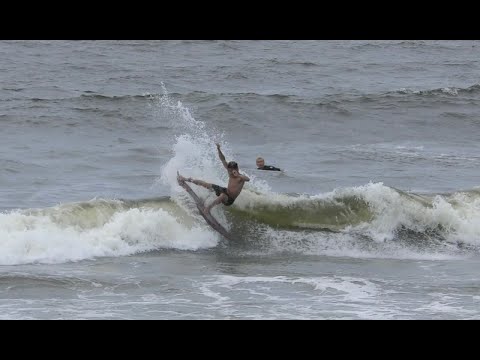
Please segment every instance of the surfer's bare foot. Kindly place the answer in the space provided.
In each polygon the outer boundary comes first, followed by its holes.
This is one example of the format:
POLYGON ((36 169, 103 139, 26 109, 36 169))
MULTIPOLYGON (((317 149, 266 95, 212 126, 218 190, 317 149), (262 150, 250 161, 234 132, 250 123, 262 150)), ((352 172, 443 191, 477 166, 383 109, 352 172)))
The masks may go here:
POLYGON ((205 206, 204 208, 204 212, 208 214, 210 214, 210 212, 211 208, 209 206, 205 206))
POLYGON ((177 179, 180 181, 186 181, 187 179, 181 175, 177 173, 177 179))

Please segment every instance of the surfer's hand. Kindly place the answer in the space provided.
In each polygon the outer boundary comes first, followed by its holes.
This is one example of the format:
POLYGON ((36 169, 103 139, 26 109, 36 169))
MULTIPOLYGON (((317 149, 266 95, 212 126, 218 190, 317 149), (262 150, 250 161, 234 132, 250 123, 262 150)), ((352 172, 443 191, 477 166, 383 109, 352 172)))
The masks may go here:
POLYGON ((220 143, 216 143, 217 149, 220 149, 220 145, 221 147, 220 143))

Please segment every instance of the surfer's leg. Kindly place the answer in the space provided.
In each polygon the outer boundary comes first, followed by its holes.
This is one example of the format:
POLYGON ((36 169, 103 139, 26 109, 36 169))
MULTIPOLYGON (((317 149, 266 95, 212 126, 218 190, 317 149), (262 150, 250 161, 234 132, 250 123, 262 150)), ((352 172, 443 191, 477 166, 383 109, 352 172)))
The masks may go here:
POLYGON ((221 193, 212 203, 204 208, 205 212, 210 213, 210 210, 215 206, 224 202, 228 197, 225 193, 221 193))
POLYGON ((189 178, 185 180, 188 181, 196 185, 200 186, 205 187, 205 188, 210 190, 212 188, 212 184, 204 181, 190 178, 189 178))

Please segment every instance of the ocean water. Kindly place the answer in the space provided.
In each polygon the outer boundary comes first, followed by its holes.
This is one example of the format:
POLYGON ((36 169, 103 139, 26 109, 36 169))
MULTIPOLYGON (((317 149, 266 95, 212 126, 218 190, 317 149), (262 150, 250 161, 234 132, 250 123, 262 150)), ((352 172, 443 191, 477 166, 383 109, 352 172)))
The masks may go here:
MULTIPOLYGON (((0 319, 480 319, 480 41, 12 41, 0 41, 0 319), (187 193, 176 183, 176 172, 225 186, 228 177, 216 153, 215 143, 219 141, 228 161, 237 160, 241 172, 251 178, 232 207, 217 206, 211 213, 235 238, 231 242, 206 225, 187 193), (256 171, 255 160, 260 155, 282 172, 256 171)), ((212 201, 216 195, 192 184, 201 199, 212 201)))

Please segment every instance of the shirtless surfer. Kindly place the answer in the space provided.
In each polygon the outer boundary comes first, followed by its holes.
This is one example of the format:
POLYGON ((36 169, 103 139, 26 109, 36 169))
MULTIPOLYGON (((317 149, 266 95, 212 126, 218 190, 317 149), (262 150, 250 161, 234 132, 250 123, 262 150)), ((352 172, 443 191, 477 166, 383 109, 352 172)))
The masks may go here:
POLYGON ((215 192, 218 197, 209 205, 204 207, 204 211, 209 214, 211 209, 222 202, 226 207, 232 205, 242 190, 245 182, 250 181, 250 178, 239 173, 238 164, 234 161, 226 162, 225 157, 220 148, 220 143, 216 144, 220 160, 221 160, 228 173, 229 177, 227 188, 200 180, 190 178, 186 178, 178 174, 178 180, 183 181, 190 182, 196 185, 205 187, 205 188, 215 192))

